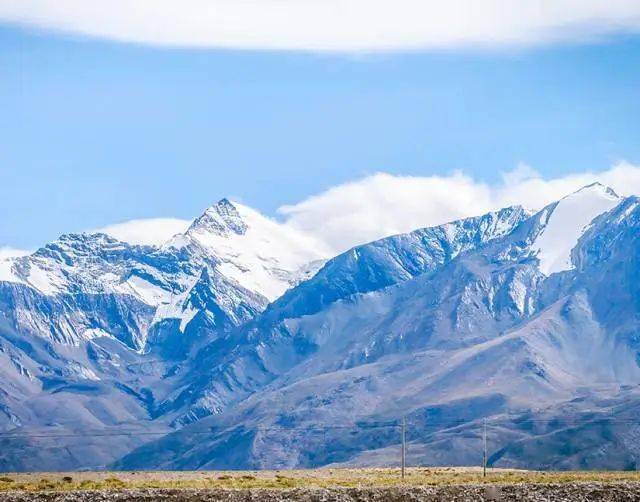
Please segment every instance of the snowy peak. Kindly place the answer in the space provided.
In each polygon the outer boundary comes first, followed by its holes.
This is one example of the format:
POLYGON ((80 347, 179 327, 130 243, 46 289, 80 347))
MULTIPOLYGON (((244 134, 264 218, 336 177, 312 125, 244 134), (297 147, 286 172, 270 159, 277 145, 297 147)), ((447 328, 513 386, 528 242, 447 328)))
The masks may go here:
POLYGON ((78 287, 78 279, 88 279, 96 269, 101 267, 105 261, 105 257, 124 261, 123 250, 127 245, 105 234, 78 233, 80 234, 64 234, 55 241, 47 244, 30 255, 19 257, 11 258, 0 263, 0 281, 5 281, 27 285, 46 295, 50 295, 69 290, 71 284, 78 287), (86 273, 80 277, 75 276, 76 268, 87 268, 86 273))
POLYGON ((185 233, 174 236, 164 247, 180 249, 187 247, 194 253, 202 253, 216 261, 216 271, 248 290, 259 294, 271 301, 279 297, 288 289, 307 276, 310 264, 315 263, 313 267, 316 271, 329 253, 312 238, 293 229, 286 225, 266 217, 255 210, 241 204, 223 199, 197 218, 185 233))
POLYGON ((612 188, 602 184, 599 182, 595 182, 581 188, 575 192, 564 197, 565 199, 573 196, 580 193, 590 193, 596 196, 611 197, 617 199, 621 198, 612 188))
POLYGON ((532 253, 538 257, 540 271, 547 276, 556 273, 572 269, 571 252, 584 232, 595 218, 617 206, 622 199, 610 188, 598 183, 593 183, 544 208, 540 214, 541 229, 531 246, 532 253))
POLYGON ((243 235, 247 230, 247 224, 243 219, 238 210, 238 206, 224 198, 209 208, 198 218, 194 221, 187 231, 187 233, 202 232, 209 232, 216 235, 227 236, 232 234, 243 235))

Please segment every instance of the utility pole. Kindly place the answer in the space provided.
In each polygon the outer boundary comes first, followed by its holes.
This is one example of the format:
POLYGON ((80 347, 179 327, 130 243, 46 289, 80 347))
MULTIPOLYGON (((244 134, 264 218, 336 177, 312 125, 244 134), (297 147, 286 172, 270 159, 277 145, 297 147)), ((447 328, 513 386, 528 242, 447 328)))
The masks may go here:
POLYGON ((487 457, 487 435, 486 422, 486 418, 484 418, 483 421, 483 477, 486 477, 487 457))
POLYGON ((401 437, 402 441, 401 466, 401 477, 404 481, 405 476, 406 454, 406 419, 403 415, 402 422, 401 437))

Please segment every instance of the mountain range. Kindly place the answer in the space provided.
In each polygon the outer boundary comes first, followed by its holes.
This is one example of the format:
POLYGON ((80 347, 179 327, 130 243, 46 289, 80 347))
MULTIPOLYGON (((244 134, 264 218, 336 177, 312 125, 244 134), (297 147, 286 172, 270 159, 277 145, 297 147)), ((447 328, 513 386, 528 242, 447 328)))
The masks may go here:
POLYGON ((157 246, 132 245, 105 234, 67 234, 29 255, 0 262, 0 470, 285 468, 330 465, 392 465, 398 460, 398 419, 407 417, 409 463, 433 465, 476 465, 481 457, 483 425, 488 424, 489 463, 496 466, 550 468, 634 468, 640 452, 636 409, 640 406, 640 205, 637 197, 620 197, 603 185, 591 184, 536 212, 517 206, 359 245, 335 257, 315 239, 276 222, 243 205, 224 199, 202 213, 186 231, 157 246))

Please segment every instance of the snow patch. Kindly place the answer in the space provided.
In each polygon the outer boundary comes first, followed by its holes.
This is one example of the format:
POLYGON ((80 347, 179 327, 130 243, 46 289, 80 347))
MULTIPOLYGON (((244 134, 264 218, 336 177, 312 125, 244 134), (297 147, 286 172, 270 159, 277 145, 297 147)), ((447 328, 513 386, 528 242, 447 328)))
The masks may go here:
POLYGON ((158 306, 151 324, 155 324, 165 319, 176 319, 180 320, 180 330, 182 333, 188 324, 198 312, 198 310, 192 307, 186 308, 187 300, 193 288, 198 282, 198 278, 196 276, 184 292, 171 298, 169 302, 166 302, 158 306))
POLYGON ((113 338, 109 333, 104 330, 100 328, 90 328, 92 329, 87 329, 82 332, 82 337, 87 340, 90 340, 96 338, 106 337, 113 338))
POLYGON ((59 292, 62 285, 59 280, 54 274, 39 267, 32 263, 29 270, 29 274, 26 281, 34 288, 46 295, 53 295, 59 292))
POLYGON ((24 283, 24 281, 13 272, 13 267, 15 260, 9 258, 9 259, 0 260, 0 281, 18 283, 24 283))
POLYGON ((179 330, 180 330, 183 334, 187 326, 199 311, 199 310, 192 307, 187 308, 182 314, 179 330))
POLYGON ((69 371, 77 377, 88 380, 95 381, 100 381, 100 378, 94 371, 79 363, 71 361, 69 365, 69 371))
MULTIPOLYGON (((531 246, 531 250, 538 258, 540 271, 547 276, 556 273, 569 270, 573 267, 571 260, 571 252, 590 223, 598 216, 614 208, 621 200, 613 191, 599 184, 592 184, 560 200, 549 214, 545 227, 537 237, 531 246)), ((546 209, 542 216, 548 215, 546 209)))
POLYGON ((514 303, 520 314, 524 314, 526 308, 527 288, 520 280, 516 279, 510 285, 509 289, 509 293, 514 303))
POLYGON ((132 275, 125 283, 134 293, 138 297, 147 304, 153 306, 157 306, 163 303, 169 302, 171 297, 171 293, 152 283, 138 276, 132 275))
POLYGON ((615 222, 619 224, 620 223, 634 212, 638 206, 638 203, 633 203, 628 206, 623 213, 618 216, 615 221, 615 222))

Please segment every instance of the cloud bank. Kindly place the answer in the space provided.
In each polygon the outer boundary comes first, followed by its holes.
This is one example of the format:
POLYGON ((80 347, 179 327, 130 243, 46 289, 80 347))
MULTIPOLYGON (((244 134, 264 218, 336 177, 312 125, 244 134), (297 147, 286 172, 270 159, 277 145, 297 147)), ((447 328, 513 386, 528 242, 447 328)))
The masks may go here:
MULTIPOLYGON (((604 171, 575 173, 560 177, 546 179, 525 164, 503 174, 499 183, 489 184, 459 172, 446 176, 401 176, 379 173, 333 187, 293 205, 280 206, 277 221, 318 242, 318 247, 328 251, 329 255, 340 253, 354 246, 388 236, 484 213, 512 205, 521 205, 534 211, 596 181, 613 188, 620 196, 640 195, 640 167, 625 162, 621 162, 604 171)), ((106 233, 120 240, 134 244, 159 245, 187 229, 191 221, 174 218, 150 218, 123 222, 89 231, 106 233)), ((0 259, 27 254, 29 252, 8 247, 0 247, 0 259)))
POLYGON ((547 180, 525 165, 503 175, 500 183, 493 185, 478 181, 461 173, 455 173, 450 176, 432 176, 426 177, 398 176, 380 173, 352 182, 337 186, 294 205, 284 206, 278 209, 286 223, 300 231, 312 233, 338 253, 358 244, 399 233, 408 232, 418 228, 440 224, 460 218, 478 215, 507 206, 519 204, 531 209, 538 209, 588 184, 598 181, 612 188, 621 195, 640 195, 640 168, 624 162, 600 172, 583 172, 547 180))
POLYGON ((640 3, 636 0, 539 0, 531 1, 487 0, 187 0, 0 0, 0 21, 122 41, 155 45, 258 49, 277 49, 323 51, 386 51, 468 46, 477 47, 519 46, 590 39, 622 32, 640 31, 640 3))
POLYGON ((0 246, 0 261, 5 259, 23 256, 27 255, 31 253, 31 251, 20 249, 4 246, 0 246))
POLYGON ((133 244, 144 245, 159 245, 165 242, 178 233, 184 232, 193 221, 174 218, 150 218, 148 219, 137 219, 111 225, 90 231, 97 233, 105 233, 119 240, 133 244))

